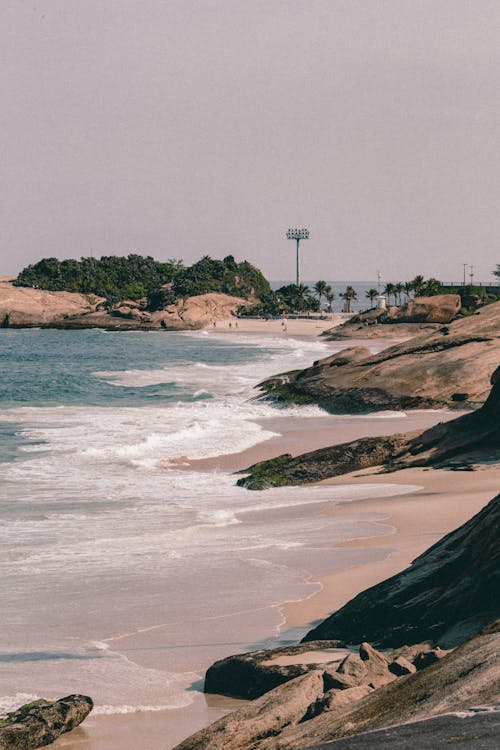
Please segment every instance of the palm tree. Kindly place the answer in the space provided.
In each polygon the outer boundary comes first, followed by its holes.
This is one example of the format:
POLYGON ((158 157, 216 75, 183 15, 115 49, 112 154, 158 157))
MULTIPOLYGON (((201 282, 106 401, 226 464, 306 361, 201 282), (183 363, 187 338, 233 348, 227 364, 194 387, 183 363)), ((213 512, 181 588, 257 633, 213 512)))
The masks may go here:
POLYGON ((410 299, 411 293, 413 290, 413 282, 409 281, 404 283, 404 290, 407 298, 407 302, 410 299))
POLYGON ((376 298, 378 295, 378 290, 374 288, 370 288, 370 289, 366 291, 365 295, 370 301, 371 307, 373 308, 374 307, 373 303, 376 298))
POLYGON ((321 310, 321 301, 323 296, 325 296, 327 287, 328 286, 324 280, 318 280, 314 286, 314 291, 318 297, 320 310, 321 310))
POLYGON ((327 284, 324 294, 326 300, 328 304, 328 308, 329 312, 332 312, 332 304, 335 298, 335 294, 332 290, 331 286, 327 284))
POLYGON ((436 295, 441 293, 442 289, 442 283, 438 280, 434 278, 429 278, 426 283, 424 291, 426 295, 431 296, 436 295))
POLYGON ((339 295, 345 300, 345 312, 350 313, 351 311, 351 303, 353 300, 357 300, 357 293, 352 286, 347 286, 345 291, 339 295))
POLYGON ((411 282, 413 290, 416 296, 420 296, 423 294, 425 287, 425 278, 421 275, 417 275, 411 282))
POLYGON ((395 292, 397 296, 397 304, 401 306, 401 295, 404 289, 404 286, 402 282, 397 282, 395 285, 395 292))
POLYGON ((396 293, 396 289, 394 284, 390 282, 388 283, 387 283, 384 289, 384 293, 387 297, 390 302, 390 299, 391 295, 394 296, 394 301, 395 299, 396 293))

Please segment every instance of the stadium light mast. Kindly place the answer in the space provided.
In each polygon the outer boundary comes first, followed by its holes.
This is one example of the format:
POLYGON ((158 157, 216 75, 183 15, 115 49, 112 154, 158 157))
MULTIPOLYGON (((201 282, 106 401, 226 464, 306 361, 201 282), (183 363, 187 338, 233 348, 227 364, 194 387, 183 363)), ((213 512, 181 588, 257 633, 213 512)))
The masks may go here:
POLYGON ((294 228, 294 229, 289 228, 286 233, 287 239, 296 241, 296 286, 299 286, 300 277, 299 266, 299 250, 300 240, 309 239, 309 230, 305 228, 298 229, 294 228))

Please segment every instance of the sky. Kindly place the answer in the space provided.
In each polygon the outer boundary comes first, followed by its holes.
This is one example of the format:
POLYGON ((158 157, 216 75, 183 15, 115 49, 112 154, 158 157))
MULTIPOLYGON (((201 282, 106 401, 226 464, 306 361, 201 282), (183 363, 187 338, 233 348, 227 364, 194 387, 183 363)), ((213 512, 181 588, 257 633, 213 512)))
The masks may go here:
POLYGON ((206 253, 221 258, 230 254, 258 265, 269 279, 294 279, 296 246, 284 236, 288 227, 309 227, 310 239, 301 243, 301 274, 304 279, 364 279, 406 280, 420 273, 447 281, 461 280, 464 263, 474 266, 474 280, 488 281, 500 257, 500 2, 494 0, 87 0, 2 0, 0 7, 0 162, 0 274, 13 274, 39 258, 140 253, 192 263, 206 253))

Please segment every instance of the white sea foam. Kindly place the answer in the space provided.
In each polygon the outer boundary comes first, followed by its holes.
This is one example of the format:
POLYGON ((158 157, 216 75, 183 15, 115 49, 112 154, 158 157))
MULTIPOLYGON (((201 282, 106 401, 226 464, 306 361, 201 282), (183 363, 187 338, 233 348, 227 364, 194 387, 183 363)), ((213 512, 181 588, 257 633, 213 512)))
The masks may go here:
MULTIPOLYGON (((377 517, 323 515, 323 505, 377 496, 388 497, 417 490, 413 485, 379 484, 278 488, 254 494, 235 486, 235 477, 223 472, 204 473, 178 469, 178 463, 243 450, 278 434, 280 421, 292 417, 323 419, 334 433, 348 417, 333 418, 312 405, 277 410, 265 402, 250 401, 256 381, 274 373, 306 365, 329 351, 323 342, 254 340, 262 355, 247 363, 232 363, 229 346, 227 364, 160 363, 150 370, 105 370, 94 378, 138 389, 160 383, 172 383, 195 401, 167 400, 136 407, 56 406, 2 409, 0 419, 16 424, 20 438, 29 443, 18 453, 20 460, 1 463, 0 584, 4 649, 12 653, 27 648, 49 654, 46 660, 9 662, 9 671, 0 671, 0 694, 10 697, 9 709, 40 695, 57 698, 63 693, 86 692, 96 699, 96 713, 119 713, 180 707, 190 702, 193 694, 188 688, 216 656, 241 648, 276 631, 283 621, 276 604, 310 595, 318 587, 309 578, 326 556, 330 568, 336 567, 335 545, 347 539, 386 533, 389 529, 377 517), (141 641, 123 655, 109 647, 119 632, 144 633, 155 628, 159 638, 153 642, 165 660, 162 668, 141 667, 141 647, 147 657, 149 645, 141 641), (242 643, 229 643, 226 617, 242 643), (199 672, 191 672, 194 648, 200 648, 199 672), (49 658, 58 651, 70 654, 69 658, 49 658), (272 429, 262 426, 271 417, 272 429)), ((210 345, 214 339, 198 332, 199 341, 210 345)), ((392 413, 380 413, 380 419, 397 417, 392 413)))

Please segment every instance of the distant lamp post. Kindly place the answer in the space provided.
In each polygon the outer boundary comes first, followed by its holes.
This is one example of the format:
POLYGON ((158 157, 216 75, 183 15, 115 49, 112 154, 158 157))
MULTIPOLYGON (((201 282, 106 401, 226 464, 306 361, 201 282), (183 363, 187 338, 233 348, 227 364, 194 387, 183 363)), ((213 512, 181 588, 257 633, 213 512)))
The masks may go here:
POLYGON ((296 241, 296 286, 299 286, 300 277, 299 268, 299 248, 300 240, 309 239, 309 230, 305 228, 297 229, 291 229, 289 228, 286 233, 287 239, 296 241))

